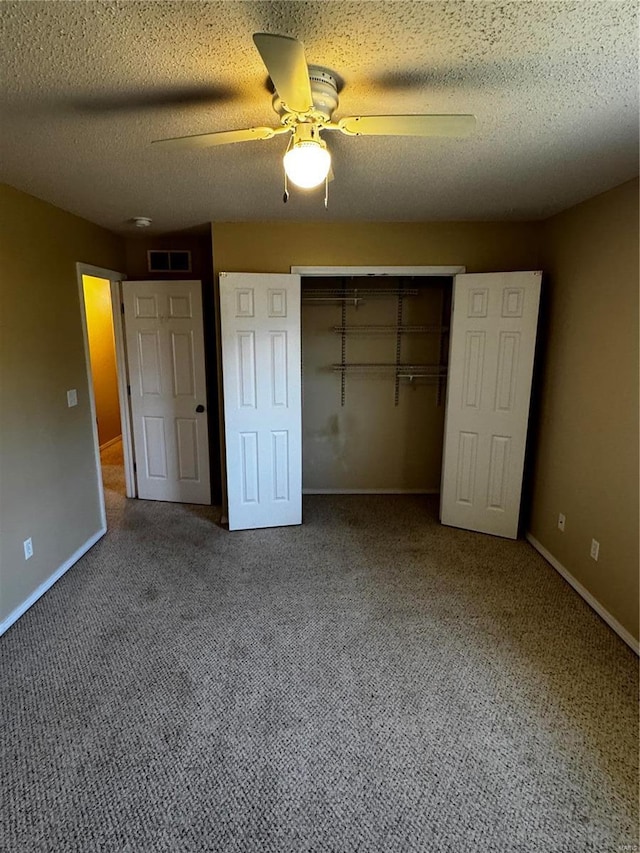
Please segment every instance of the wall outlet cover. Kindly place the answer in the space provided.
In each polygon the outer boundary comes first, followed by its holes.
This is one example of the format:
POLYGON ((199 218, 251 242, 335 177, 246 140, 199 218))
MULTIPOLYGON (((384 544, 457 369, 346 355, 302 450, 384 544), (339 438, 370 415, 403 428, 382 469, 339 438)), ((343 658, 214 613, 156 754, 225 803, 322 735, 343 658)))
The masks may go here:
POLYGON ((77 389, 71 389, 67 391, 67 399, 68 407, 73 407, 78 404, 77 389))
POLYGON ((33 555, 33 549, 32 538, 27 538, 29 539, 24 540, 23 544, 25 560, 30 559, 33 555))
POLYGON ((591 544, 590 555, 594 561, 598 561, 599 555, 599 549, 600 545, 598 541, 592 538, 591 544))

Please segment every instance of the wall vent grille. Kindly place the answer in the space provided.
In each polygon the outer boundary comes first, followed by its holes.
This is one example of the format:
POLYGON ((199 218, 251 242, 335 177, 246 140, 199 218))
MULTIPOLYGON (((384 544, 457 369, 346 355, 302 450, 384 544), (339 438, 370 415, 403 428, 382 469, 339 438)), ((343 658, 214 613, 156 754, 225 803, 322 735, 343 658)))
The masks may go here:
POLYGON ((148 271, 169 273, 174 272, 191 272, 191 252, 187 250, 150 250, 147 252, 148 262, 148 271))

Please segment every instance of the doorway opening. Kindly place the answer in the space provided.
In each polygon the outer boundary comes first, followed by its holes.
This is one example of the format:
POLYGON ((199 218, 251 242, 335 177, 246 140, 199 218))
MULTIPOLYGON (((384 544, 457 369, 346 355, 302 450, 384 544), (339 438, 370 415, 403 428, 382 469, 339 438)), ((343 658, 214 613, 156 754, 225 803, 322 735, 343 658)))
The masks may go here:
POLYGON ((127 372, 121 310, 121 283, 127 276, 116 271, 78 262, 76 266, 80 314, 83 333, 87 382, 92 423, 95 458, 96 482, 102 521, 102 532, 106 532, 107 522, 105 499, 105 484, 116 489, 115 495, 121 494, 124 479, 124 497, 136 497, 136 488, 127 385, 127 372), (105 470, 103 475, 101 448, 105 458, 105 470), (117 402, 113 398, 114 382, 117 402))
POLYGON ((440 488, 452 281, 452 276, 369 276, 307 277, 301 278, 303 378, 303 494, 329 494, 438 493, 440 488))
POLYGON ((102 473, 103 491, 126 497, 120 402, 118 385, 119 381, 117 365, 111 295, 111 283, 109 279, 83 273, 82 278, 90 369, 95 407, 95 416, 102 473))
MULTIPOLYGON (((444 290, 462 267, 435 267, 322 268, 292 267, 291 274, 219 272, 220 324, 224 402, 225 456, 222 462, 227 489, 224 498, 225 519, 232 530, 300 524, 302 492, 377 493, 437 491, 437 470, 428 483, 407 452, 407 436, 418 440, 420 409, 404 424, 405 407, 395 406, 394 400, 406 395, 405 381, 417 388, 417 365, 421 370, 420 380, 441 377, 446 337, 441 334, 442 316, 449 316, 444 290), (377 461, 388 456, 389 440, 384 431, 368 420, 362 400, 380 391, 369 383, 370 376, 381 372, 391 378, 392 424, 401 438, 394 447, 402 464, 399 478, 390 465, 384 473, 377 461), (379 308, 392 309, 392 317, 381 316, 376 308, 364 329, 349 314, 341 291, 329 317, 324 306, 336 300, 335 287, 319 288, 317 279, 366 277, 367 299, 379 308), (405 316, 405 280, 424 276, 442 279, 436 297, 405 316), (391 340, 393 352, 376 352, 376 359, 361 354, 355 363, 348 362, 355 346, 362 350, 363 337, 349 347, 345 338, 365 332, 391 340), (403 337, 427 325, 438 326, 435 349, 419 351, 403 337), (315 327, 300 328, 301 303, 313 298, 317 306, 315 327), (304 402, 301 398, 300 352, 301 335, 310 339, 322 334, 325 343, 308 340, 304 360, 304 402), (343 416, 345 387, 349 387, 350 415, 343 416), (311 365, 311 351, 315 348, 324 352, 315 366, 311 365), (375 460, 359 454, 374 445, 375 460), (300 279, 316 277, 315 293, 310 293, 310 283, 300 279), (354 431, 348 417, 361 417, 354 431), (357 471, 345 468, 357 456, 357 471), (356 377, 354 367, 365 369, 356 377)), ((360 296, 348 296, 361 308, 360 296)), ((415 397, 424 397, 422 387, 415 397)))

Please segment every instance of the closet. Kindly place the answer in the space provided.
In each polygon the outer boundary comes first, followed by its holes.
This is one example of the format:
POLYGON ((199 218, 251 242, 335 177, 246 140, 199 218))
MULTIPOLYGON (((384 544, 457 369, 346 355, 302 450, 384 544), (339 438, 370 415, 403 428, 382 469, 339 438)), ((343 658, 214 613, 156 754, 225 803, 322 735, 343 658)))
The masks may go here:
POLYGON ((302 278, 302 375, 303 491, 310 493, 367 493, 436 492, 440 490, 452 277, 352 276, 302 278))
POLYGON ((441 515, 442 523, 514 538, 517 534, 541 281, 541 271, 458 274, 453 278, 390 273, 378 278, 355 272, 340 278, 293 268, 292 273, 220 273, 221 340, 229 529, 299 524, 302 520, 302 493, 438 493, 442 480, 441 515))

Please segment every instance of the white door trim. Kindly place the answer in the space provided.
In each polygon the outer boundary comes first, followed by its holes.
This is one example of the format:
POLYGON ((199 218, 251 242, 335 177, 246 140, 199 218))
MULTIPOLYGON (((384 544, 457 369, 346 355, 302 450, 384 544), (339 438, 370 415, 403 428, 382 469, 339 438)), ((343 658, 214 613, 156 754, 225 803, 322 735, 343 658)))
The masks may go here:
POLYGON ((122 438, 126 497, 131 498, 137 497, 137 484, 134 465, 135 457, 133 446, 130 398, 128 392, 128 370, 123 319, 123 304, 122 281, 127 277, 123 277, 118 281, 110 281, 112 311, 114 332, 118 394, 120 407, 121 431, 122 438))
POLYGON ((466 272, 466 267, 462 265, 454 265, 452 266, 290 266, 290 272, 306 277, 363 276, 452 276, 466 272))
POLYGON ((94 441, 96 467, 100 492, 101 512, 103 526, 106 531, 106 518, 99 443, 97 429, 96 410, 90 359, 83 281, 84 274, 109 280, 110 286, 114 332, 118 390, 123 448, 126 497, 136 497, 132 446, 130 412, 127 394, 127 376, 121 310, 121 282, 127 278, 126 274, 82 262, 76 262, 76 271, 86 367, 94 441))

